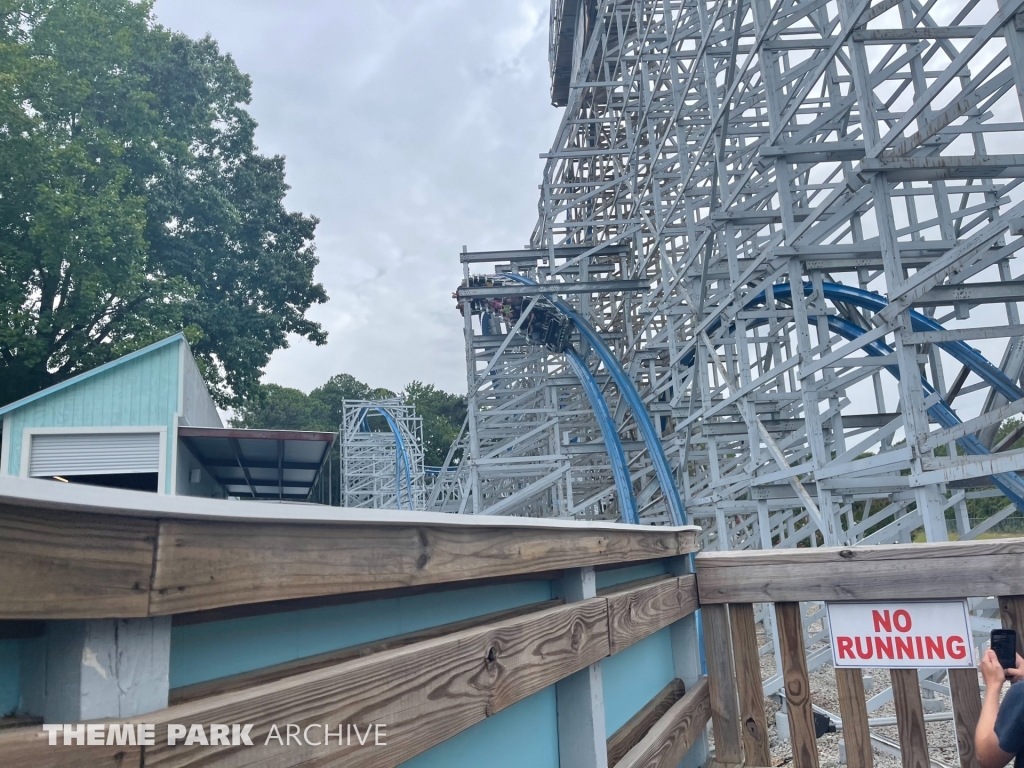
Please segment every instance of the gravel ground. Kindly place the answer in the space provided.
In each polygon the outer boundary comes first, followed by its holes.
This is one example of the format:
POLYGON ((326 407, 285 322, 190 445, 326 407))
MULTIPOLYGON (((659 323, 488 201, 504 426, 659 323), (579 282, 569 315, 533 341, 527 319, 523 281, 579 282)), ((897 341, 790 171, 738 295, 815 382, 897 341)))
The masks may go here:
MULTIPOLYGON (((953 720, 925 723, 930 755, 932 759, 953 767, 959 764, 953 720)), ((833 665, 828 663, 809 674, 813 704, 835 714, 839 713, 838 695, 833 665)), ((775 714, 781 708, 770 698, 766 703, 766 711, 773 766, 788 765, 792 760, 791 742, 779 738, 776 727, 775 714)), ((840 732, 823 735, 818 741, 820 768, 838 768, 840 764, 839 743, 841 736, 840 732)), ((868 698, 889 687, 889 671, 884 669, 864 669, 865 693, 868 698)), ((874 750, 874 763, 877 768, 901 768, 900 758, 874 750)), ((925 713, 952 710, 949 697, 933 692, 935 704, 925 701, 925 713)), ((761 657, 762 680, 767 680, 775 675, 775 659, 773 654, 766 654, 761 657)), ((874 732, 896 743, 900 740, 894 725, 872 728, 874 732)), ((895 717, 894 703, 890 702, 870 713, 870 717, 895 717)), ((823 643, 810 648, 812 652, 824 647, 823 643)))

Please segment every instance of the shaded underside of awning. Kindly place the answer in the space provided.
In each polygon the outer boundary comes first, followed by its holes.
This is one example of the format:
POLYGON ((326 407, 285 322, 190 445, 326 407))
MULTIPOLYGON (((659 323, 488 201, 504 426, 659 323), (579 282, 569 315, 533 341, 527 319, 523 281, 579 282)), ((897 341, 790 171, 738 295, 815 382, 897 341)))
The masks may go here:
POLYGON ((277 430, 181 427, 177 430, 179 439, 224 489, 228 495, 244 498, 302 500, 308 498, 330 453, 335 437, 335 433, 277 430))

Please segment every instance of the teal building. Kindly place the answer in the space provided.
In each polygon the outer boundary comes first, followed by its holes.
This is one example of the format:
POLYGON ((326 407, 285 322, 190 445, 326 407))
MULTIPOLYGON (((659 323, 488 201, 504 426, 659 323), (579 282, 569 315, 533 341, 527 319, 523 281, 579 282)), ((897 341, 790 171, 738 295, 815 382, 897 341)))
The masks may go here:
POLYGON ((183 335, 177 334, 1 408, 3 422, 0 473, 158 492, 163 494, 222 497, 224 490, 178 438, 180 427, 223 427, 222 421, 183 335))

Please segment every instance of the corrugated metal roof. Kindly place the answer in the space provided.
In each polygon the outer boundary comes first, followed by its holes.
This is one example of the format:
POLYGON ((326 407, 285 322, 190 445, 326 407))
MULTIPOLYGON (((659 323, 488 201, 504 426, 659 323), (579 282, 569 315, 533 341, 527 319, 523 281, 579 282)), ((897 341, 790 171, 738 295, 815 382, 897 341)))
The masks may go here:
POLYGON ((0 417, 10 412, 95 376, 175 342, 185 342, 184 334, 178 333, 167 338, 78 375, 0 408, 0 417))

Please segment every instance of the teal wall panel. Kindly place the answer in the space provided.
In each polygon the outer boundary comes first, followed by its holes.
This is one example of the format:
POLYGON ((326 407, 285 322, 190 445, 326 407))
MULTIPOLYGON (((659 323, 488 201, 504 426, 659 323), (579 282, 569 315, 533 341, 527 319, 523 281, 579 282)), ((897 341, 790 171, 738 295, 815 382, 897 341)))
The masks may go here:
POLYGON ((667 574, 667 560, 658 560, 644 564, 608 570, 597 571, 595 575, 597 588, 599 589, 641 579, 667 574))
POLYGON ((170 684, 172 688, 222 677, 490 613, 551 599, 551 583, 546 581, 533 581, 456 590, 392 599, 176 627, 172 627, 170 670, 170 684))
POLYGON ((602 661, 602 673, 605 708, 606 730, 610 736, 675 678, 670 629, 666 627, 618 653, 602 661))
POLYGON ((164 492, 169 492, 172 483, 171 470, 174 420, 178 405, 180 343, 170 343, 29 403, 7 414, 10 441, 8 465, 0 470, 12 475, 19 475, 21 466, 24 429, 50 427, 132 427, 151 426, 167 429, 167 442, 165 449, 164 492))
POLYGON ((20 691, 20 670, 21 666, 20 655, 20 640, 0 640, 0 717, 11 715, 19 707, 20 691))
POLYGON ((408 761, 401 764, 401 768, 559 768, 556 689, 551 686, 490 717, 408 761))

